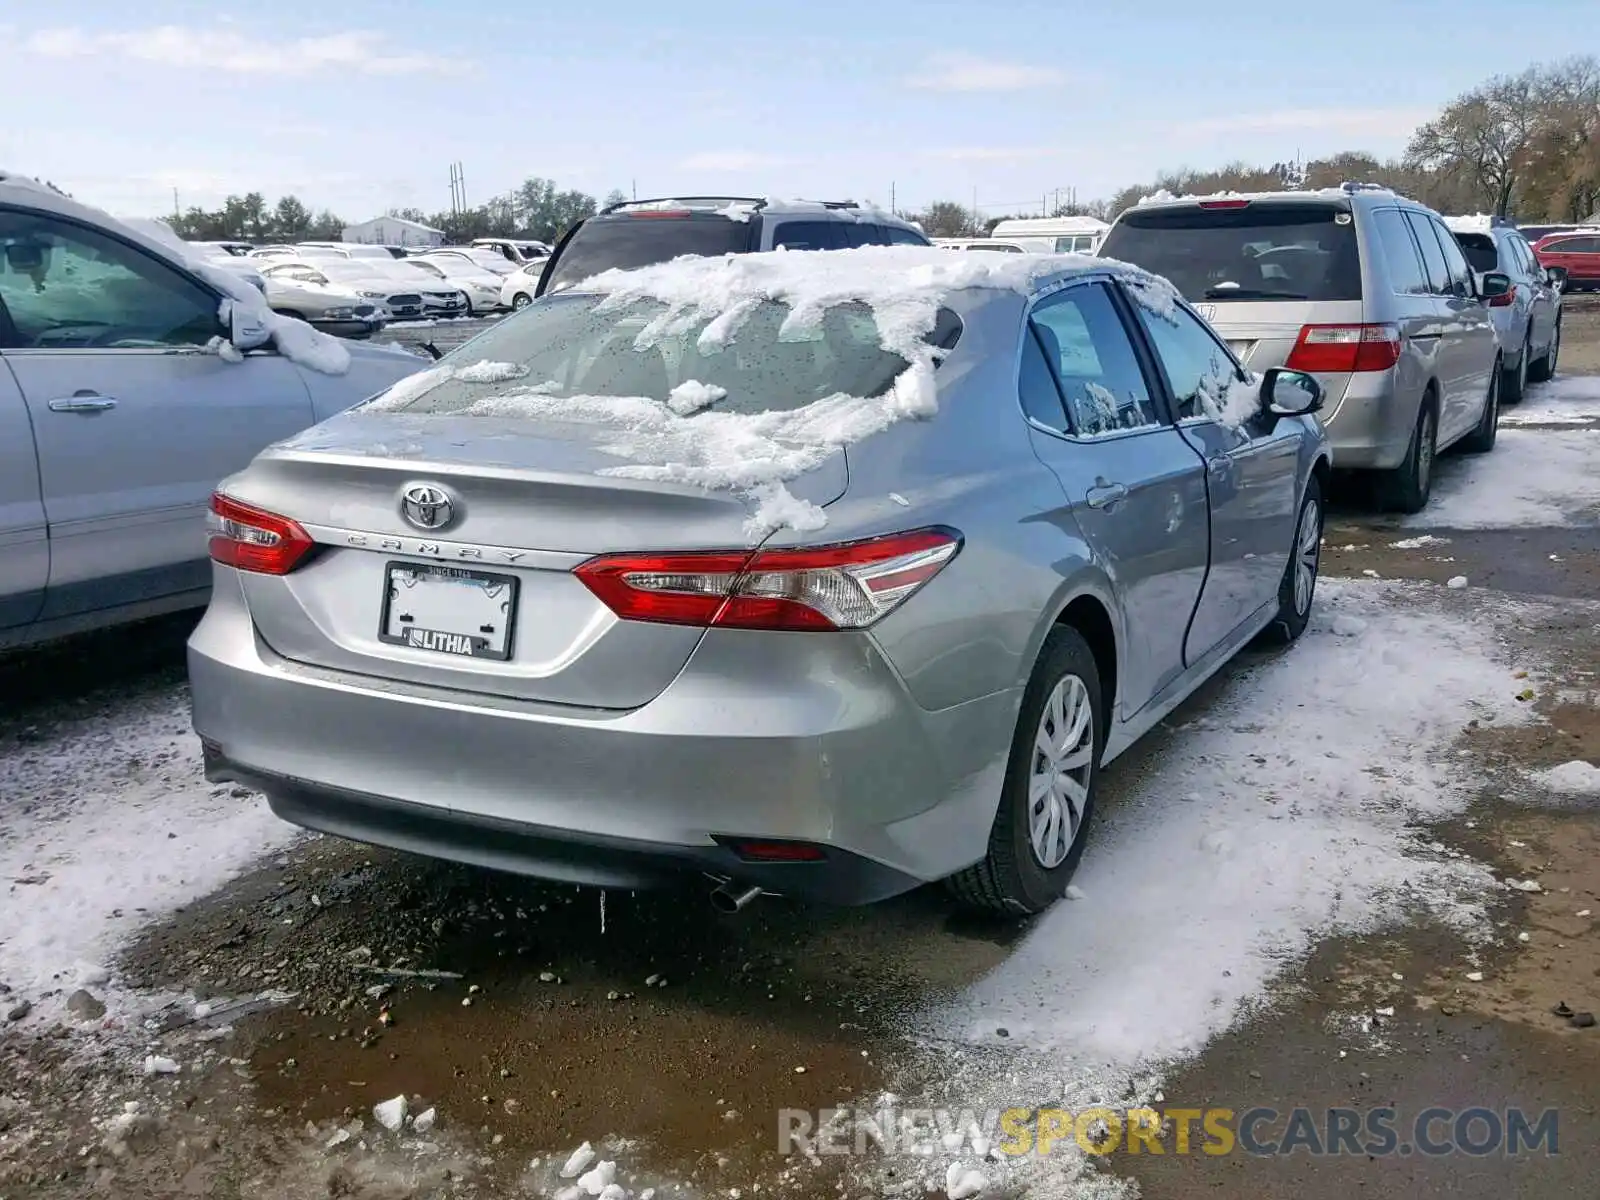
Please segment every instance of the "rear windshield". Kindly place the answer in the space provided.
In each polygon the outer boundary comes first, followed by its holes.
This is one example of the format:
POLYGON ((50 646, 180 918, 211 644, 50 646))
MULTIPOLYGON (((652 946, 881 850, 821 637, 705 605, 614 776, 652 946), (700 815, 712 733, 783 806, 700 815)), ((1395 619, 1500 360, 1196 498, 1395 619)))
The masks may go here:
POLYGON ((1242 209, 1175 208, 1128 212, 1115 224, 1099 250, 1101 256, 1126 261, 1169 279, 1189 301, 1262 300, 1360 300, 1361 292, 1358 248, 1350 212, 1331 205, 1253 203, 1242 209))
MULTIPOLYGON (((469 360, 456 364, 455 375, 417 396, 405 383, 372 403, 375 410, 517 416, 518 393, 537 402, 529 407, 547 416, 549 397, 643 397, 665 403, 684 416, 707 407, 720 412, 749 413, 791 410, 837 394, 869 398, 883 393, 908 364, 898 355, 884 350, 870 308, 852 302, 827 308, 819 321, 784 329, 790 307, 774 301, 761 302, 725 343, 700 338, 709 322, 662 322, 667 306, 646 300, 603 311, 600 296, 570 293, 543 301, 473 339, 469 360)), ((953 346, 961 328, 955 313, 943 309, 929 341, 947 350, 953 346)))
POLYGON ((1463 253, 1473 270, 1477 272, 1491 272, 1497 270, 1498 252, 1493 238, 1487 234, 1467 233, 1456 233, 1455 237, 1463 253))
POLYGON ((628 216, 592 219, 581 226, 560 253, 553 268, 546 291, 568 286, 613 268, 628 269, 661 263, 683 255, 713 256, 750 250, 753 222, 706 214, 686 217, 628 216))

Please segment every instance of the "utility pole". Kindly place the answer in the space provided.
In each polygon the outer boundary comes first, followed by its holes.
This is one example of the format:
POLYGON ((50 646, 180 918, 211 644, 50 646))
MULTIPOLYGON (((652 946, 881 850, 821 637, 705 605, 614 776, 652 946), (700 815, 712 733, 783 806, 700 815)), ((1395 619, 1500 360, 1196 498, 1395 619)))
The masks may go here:
POLYGON ((174 206, 173 211, 175 219, 180 216, 179 194, 178 190, 175 186, 173 189, 173 198, 174 206))
POLYGON ((896 203, 896 185, 894 181, 891 182, 891 202, 890 211, 892 215, 898 215, 898 211, 896 203))
POLYGON ((972 211, 973 232, 974 236, 981 236, 982 231, 978 207, 977 190, 977 186, 973 187, 972 211))
POLYGON ((636 178, 630 181, 631 196, 632 200, 637 201, 637 187, 636 178))

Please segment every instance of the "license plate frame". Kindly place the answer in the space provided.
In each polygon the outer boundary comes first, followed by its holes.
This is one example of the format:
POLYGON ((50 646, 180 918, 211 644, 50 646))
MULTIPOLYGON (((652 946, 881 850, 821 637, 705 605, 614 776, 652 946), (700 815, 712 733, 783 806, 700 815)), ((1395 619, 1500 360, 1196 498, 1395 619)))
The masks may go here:
POLYGON ((422 651, 446 660, 509 662, 513 653, 520 579, 515 576, 443 564, 390 560, 384 566, 384 590, 377 633, 380 642, 422 651), (497 648, 491 638, 479 633, 414 626, 401 633, 391 633, 391 614, 397 598, 396 572, 424 577, 462 587, 474 584, 508 589, 505 604, 505 631, 502 645, 497 648), (466 639, 468 649, 453 649, 451 639, 466 639), (421 635, 437 644, 423 644, 415 635, 421 635))

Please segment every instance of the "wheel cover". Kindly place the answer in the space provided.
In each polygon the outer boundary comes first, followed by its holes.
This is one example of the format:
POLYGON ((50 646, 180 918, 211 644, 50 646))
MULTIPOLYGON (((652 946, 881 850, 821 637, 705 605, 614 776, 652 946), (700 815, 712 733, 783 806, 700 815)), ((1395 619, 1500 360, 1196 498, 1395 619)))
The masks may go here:
POLYGON ((1320 553, 1320 506, 1315 499, 1309 499, 1303 508, 1300 528, 1297 535, 1294 568, 1294 600, 1296 615, 1305 615, 1309 610, 1318 573, 1320 553))
POLYGON ((1048 871, 1065 861, 1081 831, 1088 801, 1095 743, 1094 714, 1087 687, 1080 677, 1070 673, 1055 684, 1043 708, 1035 739, 1028 788, 1029 841, 1036 861, 1048 871))
POLYGON ((1526 389, 1529 371, 1529 358, 1531 354, 1531 337, 1525 344, 1519 361, 1518 374, 1519 394, 1526 389))

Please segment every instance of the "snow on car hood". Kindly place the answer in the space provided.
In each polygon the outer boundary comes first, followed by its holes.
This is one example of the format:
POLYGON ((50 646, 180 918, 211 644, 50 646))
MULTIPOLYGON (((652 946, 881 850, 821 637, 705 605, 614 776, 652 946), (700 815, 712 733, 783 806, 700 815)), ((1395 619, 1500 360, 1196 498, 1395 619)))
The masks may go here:
MULTIPOLYGON (((909 364, 884 393, 870 398, 836 394, 792 410, 734 414, 646 398, 555 396, 537 382, 498 381, 466 414, 610 424, 619 434, 609 450, 628 462, 604 473, 743 494, 754 507, 746 532, 755 541, 783 527, 809 532, 827 523, 822 509, 793 495, 786 485, 851 445, 907 419, 928 419, 938 410, 934 371, 941 352, 926 340, 951 293, 972 289, 1032 293, 1090 272, 1114 274, 1154 313, 1171 316, 1179 296, 1169 282, 1130 265, 1082 256, 965 254, 920 247, 868 247, 838 251, 780 251, 709 258, 687 257, 634 270, 611 270, 576 285, 569 294, 602 294, 597 311, 616 311, 645 300, 665 307, 637 336, 634 347, 645 351, 660 339, 703 324, 697 343, 704 353, 724 347, 764 302, 780 302, 791 310, 778 336, 801 336, 820 327, 825 311, 844 304, 864 304, 872 313, 881 346, 909 364)), ((450 378, 463 378, 449 361, 370 403, 371 411, 404 408, 424 391, 450 378)))

